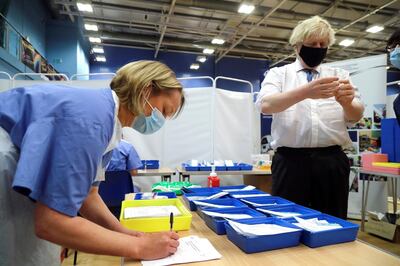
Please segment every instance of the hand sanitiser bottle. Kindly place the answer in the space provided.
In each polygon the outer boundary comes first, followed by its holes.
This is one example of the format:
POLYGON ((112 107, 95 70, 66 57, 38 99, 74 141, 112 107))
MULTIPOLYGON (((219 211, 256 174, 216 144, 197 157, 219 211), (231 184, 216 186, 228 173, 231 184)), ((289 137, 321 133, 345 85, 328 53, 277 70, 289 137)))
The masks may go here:
POLYGON ((212 165, 212 171, 209 176, 208 179, 208 187, 219 187, 220 185, 220 179, 218 177, 216 172, 215 171, 215 165, 212 165))

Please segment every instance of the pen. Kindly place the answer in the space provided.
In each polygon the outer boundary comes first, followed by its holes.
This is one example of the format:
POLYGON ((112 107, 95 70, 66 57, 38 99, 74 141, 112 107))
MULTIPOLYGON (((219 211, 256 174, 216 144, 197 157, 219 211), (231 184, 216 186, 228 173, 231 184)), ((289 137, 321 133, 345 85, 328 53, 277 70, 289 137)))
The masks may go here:
POLYGON ((174 218, 173 213, 172 211, 170 214, 170 231, 174 230, 173 229, 173 224, 174 220, 173 222, 174 218))

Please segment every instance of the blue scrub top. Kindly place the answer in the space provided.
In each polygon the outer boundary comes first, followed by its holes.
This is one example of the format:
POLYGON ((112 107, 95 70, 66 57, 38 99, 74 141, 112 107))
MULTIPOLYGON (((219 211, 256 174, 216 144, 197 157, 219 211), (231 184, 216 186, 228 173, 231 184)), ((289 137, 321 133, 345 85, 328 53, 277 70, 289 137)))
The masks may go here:
POLYGON ((59 85, 48 84, 17 88, 0 93, 0 126, 8 132, 14 145, 20 150, 20 156, 12 185, 15 190, 57 211, 70 216, 76 216, 95 179, 98 165, 102 163, 104 167, 110 156, 103 156, 113 133, 115 105, 112 94, 111 89, 85 89, 59 85))
POLYGON ((111 159, 107 168, 107 171, 120 171, 125 170, 129 171, 137 169, 141 167, 142 163, 139 156, 137 152, 134 148, 133 145, 123 140, 121 140, 121 141, 117 147, 113 150, 111 159))

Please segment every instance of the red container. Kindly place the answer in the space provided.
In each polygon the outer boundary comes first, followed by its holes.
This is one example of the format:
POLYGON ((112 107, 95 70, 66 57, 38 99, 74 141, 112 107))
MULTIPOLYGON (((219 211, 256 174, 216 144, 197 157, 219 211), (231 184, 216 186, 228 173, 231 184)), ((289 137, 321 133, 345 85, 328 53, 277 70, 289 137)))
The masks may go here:
POLYGON ((218 176, 210 175, 208 178, 208 187, 219 187, 220 185, 220 178, 219 180, 218 176))

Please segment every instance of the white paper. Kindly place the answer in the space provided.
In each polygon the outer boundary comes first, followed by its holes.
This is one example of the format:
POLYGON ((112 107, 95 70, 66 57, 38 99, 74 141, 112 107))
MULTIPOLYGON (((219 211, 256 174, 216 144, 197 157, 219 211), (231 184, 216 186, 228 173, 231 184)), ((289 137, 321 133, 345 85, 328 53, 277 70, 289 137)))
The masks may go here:
POLYGON ((191 201, 204 200, 208 198, 207 196, 187 196, 186 198, 191 201))
POLYGON ((262 193, 258 194, 235 194, 231 195, 232 197, 237 198, 255 197, 263 197, 270 196, 270 194, 262 193))
POLYGON ((224 196, 229 194, 230 193, 226 192, 222 191, 224 192, 220 192, 213 195, 207 197, 206 199, 208 200, 212 199, 216 199, 224 196))
POLYGON ((293 217, 302 215, 301 213, 291 212, 280 212, 268 210, 263 209, 259 208, 257 208, 257 210, 262 212, 277 216, 283 217, 285 218, 289 217, 293 217))
POLYGON ((240 219, 252 218, 252 216, 247 214, 232 214, 224 213, 212 212, 203 210, 202 212, 207 215, 214 217, 218 217, 231 219, 235 220, 240 219))
POLYGON ((266 203, 262 204, 253 202, 243 199, 240 200, 246 203, 251 204, 252 206, 259 207, 264 206, 268 206, 279 205, 276 203, 266 203))
POLYGON ((253 189, 257 188, 251 185, 249 185, 245 187, 240 189, 223 189, 223 191, 230 192, 245 191, 255 190, 253 189))
POLYGON ((129 207, 124 209, 124 218, 127 219, 134 218, 155 217, 169 217, 171 212, 172 212, 174 216, 179 216, 182 214, 181 213, 177 207, 173 205, 169 205, 165 206, 151 206, 133 207, 129 207))
POLYGON ((248 236, 253 236, 272 235, 281 234, 291 232, 299 231, 302 229, 298 229, 286 227, 275 224, 244 224, 232 221, 228 221, 228 222, 234 230, 240 234, 248 236))
POLYGON ((225 160, 225 165, 229 167, 234 166, 234 164, 232 160, 225 160))
POLYGON ((218 208, 232 208, 236 206, 226 205, 220 205, 214 204, 198 201, 193 201, 196 205, 201 206, 207 207, 218 208))
POLYGON ((160 266, 184 263, 213 260, 216 259, 220 259, 222 256, 213 246, 208 239, 204 238, 200 238, 197 236, 189 236, 178 239, 180 244, 178 248, 176 253, 168 257, 162 259, 149 261, 141 261, 143 266, 160 266))
POLYGON ((308 231, 315 232, 330 230, 334 229, 343 228, 340 224, 334 223, 329 223, 328 221, 324 220, 320 220, 317 218, 307 219, 303 219, 298 217, 294 217, 298 223, 293 224, 304 229, 308 231))

